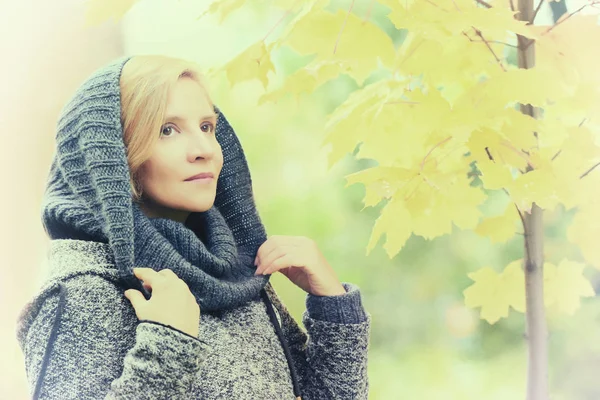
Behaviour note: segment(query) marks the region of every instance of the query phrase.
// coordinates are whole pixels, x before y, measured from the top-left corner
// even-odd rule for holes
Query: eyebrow
[[[216,119],[217,119],[217,115],[216,113],[212,113],[204,116],[200,118],[201,120]],[[180,116],[175,115],[171,115],[166,117],[165,120],[176,120],[180,121],[184,119]]]

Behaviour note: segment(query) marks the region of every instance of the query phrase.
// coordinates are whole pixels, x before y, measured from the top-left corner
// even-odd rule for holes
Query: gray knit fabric
[[[122,285],[142,291],[149,298],[147,291],[133,273],[133,267],[148,267],[157,270],[168,268],[187,283],[201,308],[207,310],[230,308],[240,305],[255,297],[270,279],[270,275],[254,276],[255,267],[253,262],[258,249],[267,237],[254,203],[250,174],[246,159],[237,136],[221,111],[215,106],[217,114],[216,137],[221,146],[224,158],[222,170],[217,180],[217,192],[214,205],[205,213],[192,213],[184,225],[168,218],[148,218],[133,201],[129,181],[130,177],[123,138],[119,81],[123,65],[132,57],[121,57],[95,71],[78,89],[63,109],[58,121],[56,140],[56,152],[51,168],[42,208],[42,222],[51,239],[83,239],[109,243],[114,254]],[[208,241],[205,245],[199,238],[203,229]]]
[[[201,311],[198,339],[173,328],[149,321],[138,321],[135,313],[118,284],[118,273],[108,244],[76,240],[56,240],[51,242],[48,255],[49,267],[45,283],[38,294],[26,305],[19,318],[17,337],[25,355],[26,371],[32,393],[40,372],[42,361],[55,319],[59,298],[57,284],[62,281],[68,290],[63,314],[40,394],[40,399],[72,400],[99,399],[184,399],[221,400],[270,399],[294,400],[290,370],[273,326],[267,316],[265,304],[257,298],[231,310]],[[343,399],[368,399],[367,362],[371,317],[363,308],[359,288],[352,283],[342,282],[348,293],[338,296],[315,296],[307,294],[302,330],[281,302],[270,283],[265,287],[275,308],[298,375],[302,400]]]

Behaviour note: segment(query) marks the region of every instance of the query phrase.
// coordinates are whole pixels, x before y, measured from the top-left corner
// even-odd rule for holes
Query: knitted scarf
[[[184,223],[166,218],[148,218],[133,200],[129,182],[130,176],[126,155],[121,118],[120,77],[123,66],[132,56],[117,59],[96,70],[77,90],[61,111],[57,124],[56,151],[51,165],[42,207],[42,222],[45,230],[51,239],[73,239],[99,241],[109,244],[123,287],[140,290],[148,300],[149,294],[132,272],[134,267],[148,267],[158,271],[167,267],[186,282],[202,310],[214,310],[232,308],[259,297],[261,291],[268,283],[270,275],[253,276],[255,268],[253,261],[260,246],[267,238],[254,202],[250,174],[244,153],[236,134],[219,108],[214,106],[217,117],[216,136],[223,152],[223,167],[217,181],[217,191],[214,205],[205,212],[192,212]]]

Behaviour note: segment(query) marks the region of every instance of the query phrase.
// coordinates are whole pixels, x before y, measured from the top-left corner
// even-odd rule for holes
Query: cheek
[[[144,173],[142,182],[149,192],[153,192],[152,188],[160,188],[166,182],[168,182],[168,171],[165,167],[155,163],[147,165],[144,169]]]

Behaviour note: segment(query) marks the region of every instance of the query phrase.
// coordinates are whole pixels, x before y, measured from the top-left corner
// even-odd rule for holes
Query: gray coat
[[[108,263],[107,246],[102,243],[76,240],[55,240],[50,242],[48,274],[40,291],[25,305],[18,318],[17,337],[26,360],[26,371],[31,393],[40,389],[40,399],[288,399],[295,399],[290,368],[277,332],[279,328],[289,350],[303,400],[330,399],[368,399],[367,355],[369,343],[371,315],[363,309],[359,287],[353,283],[342,282],[348,293],[338,296],[315,296],[307,293],[302,322],[306,329],[300,327],[282,303],[269,282],[266,287],[267,300],[260,297],[234,309],[206,312],[202,311],[198,337],[194,337],[167,325],[139,319],[119,284],[116,265]],[[278,323],[272,324],[268,315],[268,303],[274,308]]]

